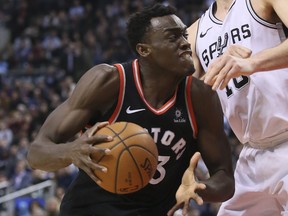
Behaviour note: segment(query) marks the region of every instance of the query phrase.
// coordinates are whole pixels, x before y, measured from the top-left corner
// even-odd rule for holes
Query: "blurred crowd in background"
[[[0,9],[0,182],[9,182],[10,193],[50,179],[56,182],[54,195],[44,200],[28,197],[27,205],[24,209],[16,205],[14,216],[57,216],[60,202],[65,191],[77,172],[77,168],[72,165],[56,172],[46,172],[29,168],[26,162],[26,155],[28,146],[49,113],[68,97],[81,75],[92,66],[101,63],[113,63],[126,61],[134,57],[126,41],[125,28],[127,19],[130,14],[156,1],[151,0],[52,0],[1,0]],[[173,1],[157,1],[162,3],[174,5],[178,10],[178,15],[183,21],[188,26],[199,17],[212,1],[206,0],[175,0]],[[236,162],[241,147],[227,124],[227,134],[231,141],[233,158]],[[216,215],[218,205],[207,205],[196,211],[194,215]],[[5,203],[0,205],[0,215],[4,214],[7,209]],[[0,191],[0,197],[6,193]]]

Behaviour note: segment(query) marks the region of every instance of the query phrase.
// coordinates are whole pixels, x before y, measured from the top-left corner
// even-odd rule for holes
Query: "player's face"
[[[151,49],[151,53],[150,54],[153,61],[160,67],[173,72],[177,73],[182,76],[185,75],[189,75],[193,73],[195,69],[193,64],[191,48],[187,40],[187,34],[186,27],[180,19],[175,15],[170,15],[168,16],[158,17],[151,20],[151,27],[147,35],[149,45]]]

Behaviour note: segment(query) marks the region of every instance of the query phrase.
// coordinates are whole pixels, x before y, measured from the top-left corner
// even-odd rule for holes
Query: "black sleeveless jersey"
[[[66,192],[61,205],[61,216],[164,216],[175,203],[175,194],[181,182],[182,176],[189,164],[190,159],[197,149],[196,139],[197,133],[197,127],[193,110],[190,92],[193,76],[189,76],[180,83],[174,95],[161,108],[156,109],[149,104],[145,99],[143,92],[140,76],[138,61],[134,60],[133,62],[115,65],[118,69],[120,76],[120,89],[117,103],[107,115],[95,121],[105,121],[109,120],[110,123],[118,121],[126,121],[135,123],[140,125],[148,130],[157,145],[159,154],[157,171],[147,186],[140,190],[131,194],[119,195],[108,192],[101,188],[81,170]]]

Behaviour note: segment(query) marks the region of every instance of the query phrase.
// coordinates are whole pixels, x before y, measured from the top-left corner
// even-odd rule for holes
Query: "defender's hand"
[[[203,204],[203,200],[202,199],[195,191],[200,189],[204,190],[206,187],[206,185],[202,183],[197,182],[194,175],[194,172],[197,166],[197,164],[201,156],[199,152],[196,152],[191,158],[189,167],[186,170],[182,178],[182,182],[178,189],[176,193],[176,198],[177,202],[172,209],[168,212],[167,216],[173,216],[174,212],[179,209],[182,208],[182,214],[185,215],[189,215],[189,213],[192,209],[190,207],[189,203],[191,199],[194,199],[195,201],[198,205],[202,205]]]
[[[230,80],[230,79],[238,77],[242,75],[248,76],[252,74],[253,70],[252,63],[248,60],[252,53],[251,50],[245,47],[238,45],[231,45],[224,54],[213,61],[209,66],[207,72],[203,78],[202,78],[206,84],[211,85],[213,90],[216,90],[220,87],[221,90],[225,88]]]

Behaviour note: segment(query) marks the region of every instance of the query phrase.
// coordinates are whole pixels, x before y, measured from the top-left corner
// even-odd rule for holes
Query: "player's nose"
[[[183,36],[182,36],[181,40],[180,44],[181,42],[180,47],[182,50],[190,50],[191,46],[191,44],[189,43],[187,38]]]

